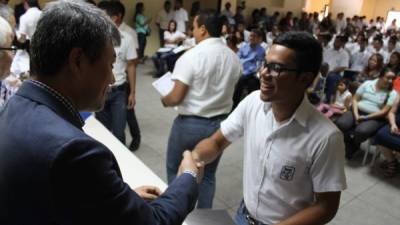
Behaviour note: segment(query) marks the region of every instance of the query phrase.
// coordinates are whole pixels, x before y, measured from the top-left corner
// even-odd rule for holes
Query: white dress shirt
[[[188,15],[187,11],[183,8],[181,8],[179,9],[174,11],[174,19],[177,23],[177,30],[183,33],[187,32],[186,31],[186,23],[188,20]]]
[[[174,19],[174,11],[172,10],[169,11],[171,12],[166,12],[165,8],[164,10],[163,8],[157,15],[156,23],[159,24],[161,29],[166,30],[168,29],[169,22]]]
[[[33,8],[29,8],[20,18],[19,32],[22,34],[26,35],[27,39],[31,39],[36,29],[37,23],[40,17],[42,12],[36,7],[31,7]]]
[[[209,118],[215,116],[229,113],[232,107],[232,98],[235,86],[240,76],[240,64],[239,59],[236,54],[223,43],[220,38],[209,38],[202,41],[181,56],[176,63],[172,76],[172,80],[178,80],[189,86],[188,91],[183,101],[178,107],[179,114],[184,115],[194,115]]]
[[[176,31],[172,33],[168,30],[164,32],[164,40],[167,41],[174,42],[179,39],[183,39],[187,36],[186,35],[179,31]],[[169,48],[175,48],[179,45],[175,44],[165,44],[164,47]]]
[[[329,71],[332,71],[337,68],[342,67],[349,67],[349,64],[350,60],[349,55],[345,49],[341,48],[338,50],[333,49],[335,48],[327,48],[329,49],[324,49],[323,54],[323,62],[327,63],[329,66]]]
[[[139,48],[137,32],[132,28],[124,22],[123,21],[119,27],[118,26],[119,31],[122,31],[128,33],[131,37],[133,41],[133,43],[135,47],[135,49],[138,49]]]
[[[120,46],[114,48],[116,55],[116,59],[112,70],[115,78],[115,82],[112,86],[117,86],[121,85],[127,81],[127,75],[126,71],[127,67],[127,62],[130,60],[136,59],[137,57],[137,53],[131,36],[127,33],[123,31],[120,31],[121,38],[121,42]]]
[[[310,206],[314,203],[314,193],[332,192],[343,191],[346,187],[346,182],[344,170],[344,145],[343,136],[336,126],[313,107],[306,97],[289,120],[282,123],[276,121],[272,112],[271,103],[263,102],[260,98],[260,91],[255,91],[244,99],[225,121],[221,123],[221,132],[227,140],[232,142],[242,136],[244,137],[244,157],[243,190],[245,204],[252,217],[266,224],[276,224]]]
[[[366,66],[367,66],[369,58],[371,55],[371,53],[366,50],[362,51],[359,50],[359,45],[356,52],[355,50],[352,54],[351,59],[351,67],[350,69],[354,71],[359,71],[359,72],[363,71]]]

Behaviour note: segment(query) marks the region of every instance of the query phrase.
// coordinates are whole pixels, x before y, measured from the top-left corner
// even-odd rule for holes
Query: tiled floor
[[[386,179],[379,175],[376,171],[378,169],[361,165],[361,155],[354,160],[346,165],[346,172],[348,185],[348,189],[342,193],[340,208],[334,220],[328,224],[337,225],[400,225],[400,178]],[[149,60],[143,65],[139,65],[137,75],[137,88],[136,93],[137,99],[137,103],[135,108],[142,134],[142,143],[139,150],[135,154],[140,158],[161,178],[166,182],[166,172],[165,168],[166,148],[168,137],[172,122],[176,115],[176,111],[170,108],[163,108],[160,102],[160,97],[151,84],[154,80],[151,75],[154,70]],[[230,214],[234,214],[242,197],[242,147],[243,143],[239,140],[230,146],[225,152],[220,163],[217,175],[217,189],[214,204],[214,208],[221,209],[227,209]],[[130,136],[128,135],[127,144],[130,140]]]

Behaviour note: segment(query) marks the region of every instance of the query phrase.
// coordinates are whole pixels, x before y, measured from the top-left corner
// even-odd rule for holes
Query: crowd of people
[[[370,138],[385,157],[380,166],[385,177],[396,176],[399,166],[395,151],[400,150],[400,136],[398,115],[400,83],[400,33],[394,20],[387,27],[381,17],[366,23],[364,15],[345,18],[342,12],[333,20],[331,14],[321,19],[318,13],[302,13],[299,19],[291,11],[282,16],[279,11],[269,15],[266,8],[254,9],[248,22],[242,13],[246,6],[242,2],[233,13],[229,1],[220,13],[213,10],[198,10],[189,29],[189,17],[180,0],[174,1],[174,11],[170,0],[165,2],[155,21],[158,27],[161,48],[153,57],[157,78],[169,70],[174,84],[172,91],[160,99],[164,107],[177,107],[178,114],[173,123],[167,145],[167,175],[169,187],[162,195],[157,187],[141,187],[132,191],[123,181],[116,160],[105,146],[83,133],[80,111],[94,111],[96,117],[125,145],[125,123],[129,126],[133,140],[129,147],[133,152],[140,147],[140,129],[135,114],[136,68],[145,58],[146,39],[150,34],[151,16],[146,15],[145,3],[136,3],[133,28],[124,23],[125,7],[120,1],[101,1],[96,5],[93,1],[63,0],[48,4],[42,12],[37,0],[23,0],[24,14],[15,8],[15,16],[5,0],[0,1],[0,131],[0,181],[8,185],[0,187],[0,207],[0,220],[16,224],[30,222],[43,224],[66,223],[128,224],[133,221],[143,224],[180,224],[197,203],[197,208],[212,208],[216,184],[216,171],[222,154],[229,145],[240,137],[244,137],[244,154],[243,199],[235,217],[236,224],[305,224],[328,223],[337,213],[341,192],[347,187],[344,169],[345,157],[350,161],[362,143]],[[23,206],[17,203],[27,199],[33,200]],[[23,83],[27,71],[30,78]],[[21,193],[28,184],[32,188]]]

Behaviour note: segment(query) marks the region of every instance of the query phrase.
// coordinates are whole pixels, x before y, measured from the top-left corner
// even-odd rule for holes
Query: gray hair
[[[99,58],[105,47],[107,42],[111,41],[115,45],[120,45],[120,36],[118,29],[107,15],[103,11],[92,5],[78,0],[59,0],[59,1],[48,3],[43,11],[35,32],[32,38],[30,55],[31,65],[31,72],[36,75],[49,76],[56,74],[64,65],[70,53],[73,48],[81,48],[86,56],[94,63]]]

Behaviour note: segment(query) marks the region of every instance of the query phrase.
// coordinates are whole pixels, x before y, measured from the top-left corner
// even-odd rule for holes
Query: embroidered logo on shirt
[[[283,166],[280,174],[280,178],[283,180],[291,181],[293,179],[295,172],[295,167],[291,166]]]

